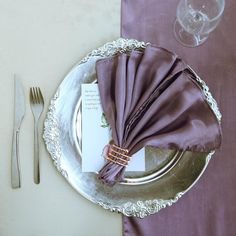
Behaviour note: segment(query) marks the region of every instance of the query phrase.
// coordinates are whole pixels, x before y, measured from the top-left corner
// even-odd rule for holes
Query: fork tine
[[[33,104],[34,99],[33,98],[33,90],[34,89],[30,88],[30,100]]]
[[[33,86],[31,89],[30,87],[30,91],[31,101],[34,105],[35,104],[37,103],[35,93],[35,89]]]
[[[33,88],[35,89],[35,100],[37,104],[39,103],[37,89],[37,87]]]
[[[35,92],[33,87],[32,89],[32,97],[33,105],[35,102]]]
[[[30,86],[30,94],[29,92],[30,103],[32,100],[32,90]]]
[[[33,90],[34,90],[34,99],[36,104],[40,103],[38,102],[37,89],[35,86]]]
[[[44,101],[41,90],[39,87],[39,94],[40,100],[44,105]]]
[[[41,103],[42,103],[40,93],[40,89],[41,88],[37,87],[37,92],[38,102]]]
[[[35,94],[35,100],[37,104],[39,103],[38,100],[37,91],[37,87],[34,88]]]
[[[32,101],[33,105],[35,103],[34,94],[34,88],[32,86],[31,91]]]

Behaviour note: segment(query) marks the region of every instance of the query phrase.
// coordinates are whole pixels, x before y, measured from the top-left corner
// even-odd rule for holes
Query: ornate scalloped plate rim
[[[121,206],[112,206],[108,204],[102,203],[97,203],[105,209],[109,210],[113,212],[121,213],[124,215],[129,217],[134,216],[134,217],[143,218],[149,215],[150,215],[154,214],[158,212],[162,209],[172,205],[178,201],[183,195],[191,189],[200,178],[201,176],[204,172],[211,158],[214,153],[214,150],[207,155],[205,167],[202,169],[201,173],[191,185],[185,191],[177,193],[175,197],[172,199],[167,200],[161,199],[148,200],[142,201],[138,201],[135,203],[128,202]]]
[[[44,129],[43,138],[45,142],[46,147],[54,164],[58,170],[67,180],[70,185],[78,192],[87,199],[99,205],[105,209],[110,211],[115,212],[121,213],[127,216],[133,216],[137,217],[142,218],[149,215],[157,213],[161,209],[170,206],[178,201],[180,197],[192,188],[199,179],[206,168],[211,158],[214,153],[214,150],[208,154],[206,158],[205,165],[198,177],[196,179],[185,191],[177,193],[175,197],[172,199],[165,200],[161,199],[154,199],[142,201],[137,201],[136,203],[126,202],[125,204],[118,206],[112,206],[103,202],[95,201],[89,196],[79,191],[70,181],[67,171],[61,167],[61,163],[60,161],[61,155],[61,151],[59,139],[60,135],[60,131],[58,127],[58,121],[55,115],[55,103],[60,95],[60,88],[58,88],[55,94],[51,100],[46,118],[44,124]],[[76,67],[88,61],[90,57],[103,54],[105,56],[111,56],[116,54],[113,52],[108,54],[106,53],[107,49],[113,47],[121,50],[119,52],[135,49],[133,48],[145,48],[149,43],[142,42],[132,39],[126,39],[120,38],[112,42],[108,42],[101,47],[94,50],[85,57],[70,70],[71,71]],[[217,104],[215,100],[211,94],[207,85],[202,79],[198,77],[196,73],[190,68],[197,77],[197,80],[201,85],[207,101],[217,118],[220,124],[222,116],[220,112]],[[123,50],[122,46],[127,45],[127,50]]]

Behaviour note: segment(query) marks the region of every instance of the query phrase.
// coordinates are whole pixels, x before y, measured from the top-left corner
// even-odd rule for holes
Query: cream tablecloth
[[[120,34],[120,0],[52,0],[48,1],[24,0],[19,1],[7,0],[0,0],[0,99],[1,116],[0,131],[0,236],[84,236],[98,235],[117,236],[122,235],[122,229],[121,216],[104,210],[100,207],[93,204],[75,192],[61,175],[57,171],[53,165],[42,140],[40,140],[41,176],[41,182],[38,186],[33,183],[33,120],[28,99],[29,86],[40,86],[45,96],[45,110],[40,124],[41,132],[48,104],[57,87],[70,68],[87,53],[106,42],[118,38]],[[26,97],[26,113],[20,136],[20,154],[22,174],[22,188],[15,190],[11,190],[10,170],[13,115],[13,72],[20,76],[24,85]]]

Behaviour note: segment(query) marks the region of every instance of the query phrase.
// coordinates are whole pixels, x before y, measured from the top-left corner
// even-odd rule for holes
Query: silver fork
[[[38,127],[39,119],[43,111],[44,105],[44,100],[41,91],[39,87],[34,87],[30,88],[30,102],[31,108],[34,118],[34,182],[37,184],[41,183],[40,182],[40,176],[39,157],[39,151],[38,132]]]

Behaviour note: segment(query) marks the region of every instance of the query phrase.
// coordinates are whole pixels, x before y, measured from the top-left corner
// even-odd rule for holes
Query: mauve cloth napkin
[[[219,123],[214,113],[208,103],[202,89],[195,79],[195,75],[188,69],[188,67],[177,55],[162,48],[156,47],[150,45],[142,52],[133,50],[130,54],[124,53],[120,55],[98,61],[96,68],[102,107],[106,117],[111,127],[113,141],[116,146],[129,150],[128,155],[132,155],[146,145],[164,149],[172,149],[202,152],[209,152],[219,147],[221,142],[221,132]],[[104,182],[110,185],[114,184],[122,179],[125,167],[107,159],[107,163],[99,173],[99,178]]]
[[[124,236],[216,236],[236,236],[236,206],[235,202],[236,196],[236,160],[235,156],[236,150],[236,109],[235,105],[236,97],[236,33],[235,29],[236,21],[236,2],[232,0],[226,0],[226,5],[224,14],[220,24],[204,44],[196,48],[186,48],[182,46],[174,39],[173,32],[173,23],[175,19],[177,5],[180,0],[168,0],[164,1],[152,0],[122,0],[122,18],[121,27],[122,37],[127,38],[134,38],[159,45],[173,51],[190,64],[200,77],[206,81],[218,103],[223,116],[222,125],[223,138],[221,148],[213,157],[203,175],[194,187],[177,202],[172,206],[162,210],[156,214],[142,219],[123,217],[123,232]]]

